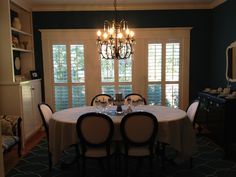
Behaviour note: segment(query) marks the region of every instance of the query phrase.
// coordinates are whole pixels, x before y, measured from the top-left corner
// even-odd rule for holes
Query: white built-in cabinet
[[[41,128],[42,124],[40,114],[37,106],[41,101],[41,82],[40,78],[35,80],[25,81],[24,82],[8,84],[0,84],[0,114],[8,115],[7,114],[19,115],[23,118],[22,124],[22,128],[23,142],[25,142],[37,131]]]
[[[22,114],[24,118],[23,127],[24,125],[24,139],[26,139],[26,140],[35,133],[36,130],[40,130],[38,129],[42,126],[40,114],[38,110],[38,103],[42,102],[41,101],[41,87],[40,80],[33,80],[35,81],[26,82],[22,82],[20,85],[21,96],[21,100],[19,100],[23,103],[19,103],[22,105]]]
[[[1,0],[0,3],[0,70],[0,114],[7,114],[20,115],[23,121],[22,126],[23,144],[42,126],[40,114],[37,106],[41,101],[41,79],[31,79],[30,71],[34,71],[35,69],[34,49],[33,45],[32,14],[29,4],[27,4],[25,0]]]

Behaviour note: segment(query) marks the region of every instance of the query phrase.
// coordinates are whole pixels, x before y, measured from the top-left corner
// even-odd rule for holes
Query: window
[[[75,107],[79,106],[90,105],[92,99],[96,94],[105,93],[114,96],[116,92],[121,92],[124,96],[132,92],[142,94],[146,99],[148,104],[153,104],[164,105],[186,109],[188,105],[189,81],[189,56],[190,28],[154,28],[150,29],[147,28],[143,29],[134,29],[136,41],[134,55],[130,58],[126,60],[109,60],[99,59],[99,53],[97,52],[96,37],[96,29],[56,30],[41,30],[43,55],[44,82],[45,100],[54,110],[59,110],[70,107]]]
[[[84,66],[84,46],[80,44],[67,45],[63,44],[53,44],[52,47],[53,73],[53,86],[54,102],[56,111],[70,107],[81,106],[85,104],[85,88],[84,81],[85,83]]]
[[[174,43],[152,43],[148,44],[148,103],[150,104],[167,105],[165,106],[179,107],[179,100],[180,68],[180,42]]]
[[[119,93],[118,92],[123,94],[123,98],[126,94],[132,93],[132,61],[131,56],[129,59],[123,60],[109,60],[101,59],[101,75],[102,89],[102,93],[111,94],[109,95],[115,96],[115,93]]]

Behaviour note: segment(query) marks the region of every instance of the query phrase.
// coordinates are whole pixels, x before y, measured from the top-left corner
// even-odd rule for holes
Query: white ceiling
[[[93,5],[98,4],[113,4],[113,0],[31,0],[33,5],[38,4],[95,4]],[[210,3],[214,1],[215,0],[117,0],[117,4],[128,4],[153,3]]]
[[[163,9],[210,9],[215,7],[227,0],[117,0],[117,9],[120,10],[142,10]],[[24,1],[28,1],[31,5],[33,11],[57,11],[63,10],[61,11],[80,10],[113,10],[114,8],[113,6],[114,0],[26,0]]]

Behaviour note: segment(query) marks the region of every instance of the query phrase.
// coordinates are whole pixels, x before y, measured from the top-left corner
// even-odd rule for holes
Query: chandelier
[[[104,21],[104,29],[102,33],[100,30],[97,33],[97,41],[99,53],[102,59],[127,59],[132,55],[134,50],[133,46],[135,42],[134,36],[134,32],[129,30],[128,26],[128,22],[126,20],[122,20],[118,23],[117,14],[117,4],[116,0],[114,0],[115,18],[111,22],[107,20]]]

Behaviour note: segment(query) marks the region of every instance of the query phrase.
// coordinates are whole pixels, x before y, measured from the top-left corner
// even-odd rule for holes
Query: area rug
[[[236,163],[232,161],[224,159],[224,151],[210,139],[206,137],[202,136],[197,138],[198,150],[193,157],[193,166],[191,169],[189,166],[189,161],[179,164],[173,163],[173,161],[167,161],[165,165],[165,170],[161,169],[160,162],[158,158],[154,161],[154,167],[155,165],[154,174],[155,177],[236,177]],[[22,158],[19,162],[14,168],[10,170],[6,177],[76,177],[80,175],[78,168],[76,164],[66,168],[61,168],[61,165],[59,164],[53,167],[52,171],[48,171],[47,141],[44,138],[38,145],[31,150],[29,154]],[[88,177],[103,177],[104,174],[97,162],[93,161],[89,161],[86,169]],[[138,172],[135,176],[145,177],[149,177],[148,172],[149,168],[148,163],[144,161]],[[69,149],[66,154],[62,156],[61,162],[74,157],[73,149]],[[175,154],[172,148],[167,148],[167,155],[168,159],[174,158]],[[134,168],[132,168],[137,163],[131,161],[129,165],[130,167],[130,176],[132,176]],[[111,176],[120,176],[114,168]]]

